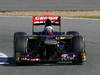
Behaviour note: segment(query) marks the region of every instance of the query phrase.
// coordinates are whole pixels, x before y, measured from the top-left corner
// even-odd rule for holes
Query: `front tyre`
[[[27,42],[28,40],[26,36],[25,37],[26,33],[22,32],[17,32],[15,33],[14,34],[14,57],[16,65],[21,62],[21,59],[20,58],[22,53],[25,53],[27,50]]]
[[[84,38],[81,36],[74,36],[72,39],[72,50],[77,51],[75,52],[80,52],[78,63],[83,64],[84,60],[83,62],[84,57],[83,59],[83,53],[85,53],[85,45]]]
[[[85,48],[84,49],[85,45],[84,47],[85,44],[84,39],[82,36],[74,36],[72,39],[72,49],[74,50],[78,50],[82,52],[83,52]]]

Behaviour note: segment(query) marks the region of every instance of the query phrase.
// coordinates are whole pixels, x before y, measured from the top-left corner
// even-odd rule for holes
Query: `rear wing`
[[[42,17],[33,16],[32,21],[33,25],[45,25],[45,23],[47,19],[51,20],[51,24],[54,25],[58,25],[59,26],[61,21],[61,17],[59,16],[40,16]]]
[[[45,23],[48,18],[51,22],[51,25],[58,26],[59,26],[59,31],[61,31],[61,17],[59,16],[33,16],[32,19],[33,28],[32,26],[32,32],[34,32],[34,26],[46,25],[45,24]]]

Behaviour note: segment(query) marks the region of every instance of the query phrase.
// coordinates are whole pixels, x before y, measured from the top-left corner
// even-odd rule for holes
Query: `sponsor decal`
[[[73,59],[77,56],[73,54],[72,55],[68,54],[62,54],[61,56],[61,60],[64,61],[70,61],[75,60]]]
[[[48,19],[53,20],[58,20],[58,17],[56,16],[52,17],[35,17],[34,20],[44,20]]]
[[[35,16],[35,18],[33,15],[33,23],[36,24],[45,23],[46,19],[50,19],[52,23],[60,24],[59,23],[60,21],[59,16],[48,16],[50,17],[46,16],[39,17]]]
[[[42,59],[38,58],[31,58],[33,59],[27,58],[21,58],[21,60],[26,61],[40,61]]]

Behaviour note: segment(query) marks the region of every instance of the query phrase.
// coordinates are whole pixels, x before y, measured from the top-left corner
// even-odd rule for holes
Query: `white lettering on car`
[[[54,20],[58,20],[58,17],[56,16],[54,17],[35,17],[34,20],[43,20],[47,19]]]

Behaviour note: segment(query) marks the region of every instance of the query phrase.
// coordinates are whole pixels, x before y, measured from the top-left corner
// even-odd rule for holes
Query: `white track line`
[[[96,19],[90,18],[75,18],[63,17],[63,19],[72,19],[83,20],[100,20],[100,19]]]
[[[62,19],[71,19],[84,20],[100,20],[100,19],[96,19],[88,18],[72,18],[66,17],[62,17]],[[32,18],[32,16],[0,16],[1,17],[15,17],[28,18]]]
[[[27,18],[31,18],[33,16],[0,16],[1,17],[18,17]]]

